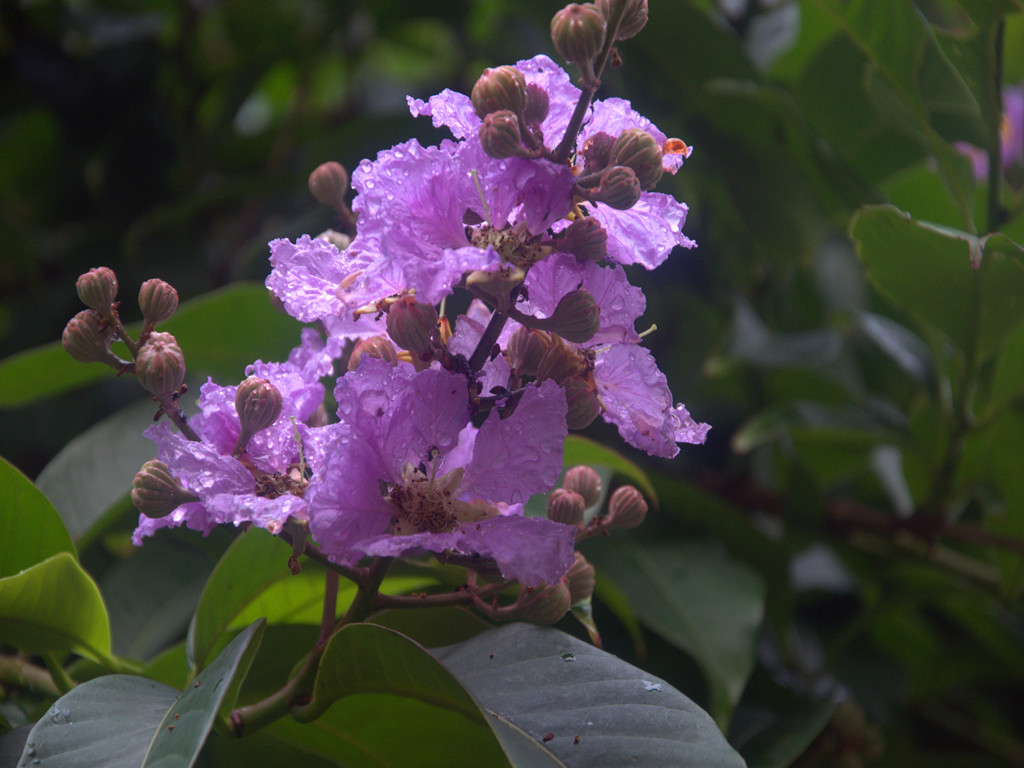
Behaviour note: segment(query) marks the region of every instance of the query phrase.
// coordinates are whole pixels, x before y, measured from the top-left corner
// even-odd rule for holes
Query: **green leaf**
[[[657,496],[653,485],[643,469],[617,452],[592,440],[576,435],[569,435],[566,440],[563,465],[567,468],[577,465],[585,465],[606,467],[628,480],[642,492],[656,509],[658,505]]]
[[[997,234],[984,238],[915,220],[892,206],[869,206],[858,211],[851,222],[851,234],[873,283],[898,304],[905,307],[922,321],[943,331],[960,350],[966,352],[975,347],[981,360],[997,350],[1010,332],[1024,317],[1024,252],[1007,237]]]
[[[1024,323],[1020,323],[1010,334],[996,362],[989,399],[986,410],[990,415],[1004,408],[1014,400],[1024,394]]]
[[[184,352],[189,372],[205,372],[234,382],[242,379],[245,366],[257,359],[283,360],[298,340],[299,327],[296,321],[273,307],[267,289],[259,283],[238,283],[182,303],[174,317],[159,326],[159,330],[174,334]],[[0,362],[0,409],[19,407],[59,393],[66,392],[115,375],[111,369],[99,363],[82,364],[72,359],[57,341],[48,345],[20,353]],[[136,339],[141,329],[141,324],[128,325],[129,334]]]
[[[100,592],[92,578],[83,570],[71,553],[61,552],[15,575],[0,579],[0,639],[28,653],[63,652],[71,650],[102,663],[109,662],[111,647],[109,622]]]
[[[427,648],[431,648],[449,645],[466,640],[492,627],[490,624],[477,614],[459,606],[391,609],[375,613],[368,621],[373,624],[387,628],[402,634]]]
[[[745,765],[739,755],[733,751],[711,718],[685,696],[657,678],[583,642],[554,629],[519,623],[502,626],[460,644],[435,651],[436,655],[490,712],[510,722],[567,765],[592,766],[617,765],[669,766],[698,765],[707,768]]]
[[[473,698],[441,664],[420,646],[397,632],[370,624],[352,624],[344,627],[331,638],[320,661],[309,705],[293,708],[293,716],[301,722],[320,721],[326,711],[339,707],[354,714],[348,726],[357,728],[353,746],[361,752],[378,752],[382,746],[376,741],[383,736],[393,741],[393,732],[387,733],[388,727],[401,727],[405,738],[405,759],[416,765],[413,753],[438,759],[457,745],[459,765],[505,765],[502,751],[487,721]],[[413,740],[400,724],[405,707],[414,709],[418,723],[435,720],[435,726],[425,731],[421,738]]]
[[[756,637],[764,615],[764,586],[758,575],[708,543],[678,542],[637,543],[622,538],[613,544],[596,538],[587,544],[584,553],[600,572],[614,581],[631,602],[640,621],[677,647],[692,655],[706,676],[712,693],[712,710],[717,720],[723,721],[738,700],[753,668]]]
[[[45,765],[54,768],[118,768],[132,766],[147,768],[186,768],[193,765],[218,713],[231,705],[259,640],[263,624],[254,624],[236,638],[228,648],[181,693],[161,683],[141,677],[118,675],[105,676],[83,683],[58,700],[30,732],[20,765]]]
[[[133,478],[143,463],[155,456],[155,445],[141,434],[151,422],[157,406],[151,401],[145,400],[124,408],[70,441],[42,471],[36,482],[60,514],[71,536],[81,544],[101,528],[107,511],[131,491]]]
[[[74,546],[68,533],[55,509],[42,492],[14,466],[0,456],[0,498],[3,502],[0,506],[0,530],[4,531],[4,545],[0,550],[0,578],[15,574],[59,552],[75,553]]]
[[[325,580],[325,569],[309,561],[303,561],[300,574],[293,574],[287,565],[293,551],[287,543],[261,529],[253,528],[236,538],[215,568],[204,588],[188,631],[186,646],[192,668],[200,668],[233,631],[262,616],[272,623],[298,623],[319,624],[321,620]],[[428,587],[436,582],[427,574],[385,578],[381,588],[385,593],[398,594]],[[337,611],[344,611],[355,594],[355,586],[346,579],[339,582]],[[252,563],[260,563],[260,568],[254,568]]]

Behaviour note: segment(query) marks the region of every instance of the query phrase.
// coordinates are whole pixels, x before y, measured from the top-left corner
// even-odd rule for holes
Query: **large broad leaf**
[[[29,734],[20,765],[42,765],[57,768],[187,768],[194,763],[218,713],[230,706],[259,639],[263,624],[258,622],[239,635],[231,645],[181,693],[161,683],[141,677],[118,675],[100,677],[82,684],[57,701]]]
[[[997,350],[1011,330],[1024,319],[1024,251],[1005,236],[997,234],[984,238],[915,220],[893,207],[885,205],[865,207],[854,216],[850,231],[874,285],[925,322],[942,330],[959,349],[966,352],[975,348],[981,359]]]
[[[144,462],[155,457],[155,445],[141,434],[151,424],[157,405],[148,399],[123,409],[97,424],[68,443],[40,474],[36,482],[58,511],[72,537],[81,542],[105,515],[111,507],[130,492],[134,476]]]
[[[111,646],[109,622],[102,598],[96,585],[70,552],[61,552],[15,575],[0,579],[0,640],[11,644],[28,653],[60,652],[73,651],[101,662],[109,661]]]
[[[189,371],[200,371],[238,381],[242,378],[245,366],[257,359],[283,360],[299,338],[297,322],[273,307],[266,288],[259,284],[236,284],[181,304],[173,319],[159,325],[159,330],[174,334],[183,350]],[[0,408],[19,407],[56,394],[69,391],[114,375],[110,368],[98,363],[83,364],[72,359],[57,342],[12,356],[0,363]],[[136,323],[127,328],[133,338],[137,338],[142,326]]]
[[[298,721],[317,721],[310,730],[315,729],[326,713],[335,715],[324,732],[312,738],[330,736],[340,742],[335,757],[345,765],[432,765],[447,761],[452,764],[497,766],[508,765],[499,742],[474,699],[450,673],[422,647],[397,632],[369,624],[354,624],[344,627],[330,639],[319,664],[310,703],[292,710]],[[349,735],[343,740],[337,738],[337,727]]]
[[[613,547],[605,540],[598,539],[588,543],[584,553],[600,572],[610,578],[629,599],[640,621],[670,642],[693,656],[707,677],[712,695],[712,709],[717,719],[724,720],[739,698],[753,668],[756,637],[764,615],[764,586],[757,574],[713,547],[689,542],[663,542],[640,545],[632,541],[618,540]]]
[[[16,468],[0,456],[0,530],[4,531],[4,545],[0,549],[0,578],[15,574],[59,552],[74,553],[74,547],[66,529],[55,509],[40,490]]]
[[[592,646],[556,630],[525,624],[511,624],[489,631],[466,642],[435,651],[436,655],[490,712],[518,728],[568,766],[592,768],[633,765],[655,768],[662,766],[743,767],[744,761],[728,744],[711,718],[691,701],[668,684]]]

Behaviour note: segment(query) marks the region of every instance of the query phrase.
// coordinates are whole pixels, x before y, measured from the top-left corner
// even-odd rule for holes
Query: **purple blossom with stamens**
[[[201,387],[200,413],[189,421],[201,440],[191,442],[164,422],[150,427],[144,434],[157,444],[157,458],[167,465],[172,475],[201,500],[182,505],[165,517],[154,519],[141,515],[132,540],[137,545],[161,528],[185,526],[208,534],[216,525],[249,523],[278,533],[290,517],[306,521],[306,502],[302,495],[306,482],[300,466],[300,445],[303,453],[301,460],[315,472],[323,462],[323,454],[311,428],[302,423],[322,402],[324,391],[318,379],[331,364],[316,333],[304,333],[303,345],[292,352],[294,362],[274,363],[255,362],[246,373],[268,379],[282,395],[282,411],[275,423],[253,435],[240,458],[231,456],[241,429],[234,402],[237,386],[220,387],[211,380]]]
[[[470,416],[465,378],[436,368],[420,372],[366,358],[357,370],[340,379],[335,393],[340,421],[326,450],[327,458],[323,471],[313,478],[308,493],[311,534],[331,560],[351,566],[364,556],[395,556],[422,550],[493,559],[503,576],[526,584],[555,583],[573,563],[575,529],[541,518],[524,518],[518,505],[535,493],[549,490],[556,482],[562,463],[566,406],[563,392],[551,382],[527,388],[513,413],[503,420],[493,410],[479,429],[468,424]]]

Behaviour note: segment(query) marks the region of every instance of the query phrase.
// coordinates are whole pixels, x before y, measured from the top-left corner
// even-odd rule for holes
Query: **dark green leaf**
[[[143,463],[155,456],[155,445],[141,434],[151,422],[157,406],[152,401],[142,401],[117,412],[72,440],[40,473],[37,483],[59,512],[72,537],[77,540],[91,537],[93,527],[100,528],[105,515],[112,506],[130,492],[134,477]]]
[[[666,683],[594,647],[551,628],[525,624],[509,624],[490,631],[461,644],[436,651],[437,657],[469,688],[485,708],[519,728],[568,766],[594,766],[642,765],[647,767],[697,765],[704,767],[745,765],[706,713]]]
[[[377,751],[377,729],[386,729],[407,705],[416,710],[418,721],[437,720],[437,726],[431,735],[404,745],[408,760],[413,760],[412,752],[437,756],[457,745],[460,763],[468,765],[500,765],[504,763],[502,751],[483,714],[472,697],[444,667],[420,646],[397,632],[369,624],[352,624],[344,627],[331,638],[320,661],[310,704],[292,709],[296,719],[305,722],[316,719],[319,724],[329,708],[361,712],[355,721],[366,730],[359,733],[353,746],[362,751]],[[376,697],[368,699],[357,694],[370,694]]]
[[[449,645],[466,640],[490,628],[490,624],[477,614],[457,605],[439,608],[407,608],[386,610],[375,614],[368,620],[372,623],[399,632],[427,648]]]
[[[160,325],[159,330],[174,334],[184,353],[189,371],[210,373],[233,383],[243,378],[244,367],[257,359],[283,360],[299,339],[299,327],[296,321],[273,307],[266,288],[259,284],[243,284],[239,283],[183,303],[172,319]],[[0,408],[14,408],[112,376],[113,370],[99,363],[82,364],[72,359],[57,342],[9,357],[0,363]],[[128,326],[129,334],[136,339],[142,325],[136,324]]]
[[[670,642],[693,656],[706,676],[712,692],[713,712],[717,719],[724,719],[738,700],[753,667],[756,636],[764,615],[764,586],[758,575],[706,542],[664,542],[641,545],[622,539],[612,544],[604,540],[592,540],[583,552],[600,572],[612,579],[628,597],[640,621]]]
[[[0,551],[0,578],[15,574],[53,555],[63,551],[74,554],[75,550],[69,535],[59,515],[41,491],[15,467],[0,456],[0,530],[4,531],[4,544]]]
[[[58,700],[33,728],[27,740],[20,765],[44,765],[58,768],[187,768],[193,764],[219,711],[225,706],[230,706],[258,640],[262,625],[257,623],[244,632],[182,693],[161,683],[141,677],[121,675],[108,675],[83,683]]]
[[[71,553],[61,552],[15,575],[0,579],[0,639],[29,653],[60,652],[72,650],[102,663],[109,660],[111,647],[109,622],[100,592],[92,578],[82,569]]]
[[[982,239],[969,234],[915,220],[891,206],[870,206],[858,212],[851,223],[851,233],[874,284],[898,304],[904,306],[922,320],[942,330],[964,352],[976,346],[982,358],[997,350],[1011,329],[1024,319],[1024,267],[1019,246],[1004,236],[995,235]]]

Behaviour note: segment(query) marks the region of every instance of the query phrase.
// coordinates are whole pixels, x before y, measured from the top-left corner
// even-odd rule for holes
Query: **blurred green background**
[[[961,348],[942,322],[943,308],[917,310],[885,287],[883,258],[847,233],[860,206],[890,203],[920,219],[982,235],[993,218],[986,187],[944,154],[954,140],[984,144],[993,126],[991,77],[1024,82],[1024,17],[1013,0],[875,0],[652,0],[649,27],[619,47],[623,65],[606,73],[603,95],[627,97],[663,130],[695,147],[681,172],[658,186],[691,205],[686,232],[700,247],[677,254],[654,274],[630,273],[647,291],[651,346],[677,398],[713,427],[708,442],[664,463],[625,452],[653,472],[662,508],[623,550],[596,544],[587,554],[607,576],[597,613],[611,648],[658,672],[714,713],[752,766],[814,765],[969,766],[1024,765],[1020,712],[1024,710],[1024,410],[1024,327],[1013,313],[988,355]],[[0,359],[58,339],[67,320],[80,309],[73,281],[90,266],[110,265],[120,277],[125,320],[137,319],[131,298],[139,282],[155,275],[175,284],[183,300],[268,273],[267,240],[323,231],[334,219],[305,189],[308,173],[327,159],[349,167],[410,136],[432,144],[444,135],[407,113],[406,94],[423,98],[446,87],[467,93],[482,69],[552,51],[546,28],[557,4],[532,0],[334,2],[330,0],[17,2],[0,1]],[[3,408],[0,453],[34,477],[72,437],[140,395],[134,382],[109,379],[47,400]],[[1015,242],[1024,240],[1020,166],[1004,178],[995,224]],[[1007,295],[978,295],[997,314],[1016,299],[1013,282]],[[893,257],[931,245],[893,239]],[[660,593],[635,575],[647,569],[664,577]],[[614,431],[596,427],[591,436],[619,447]]]

